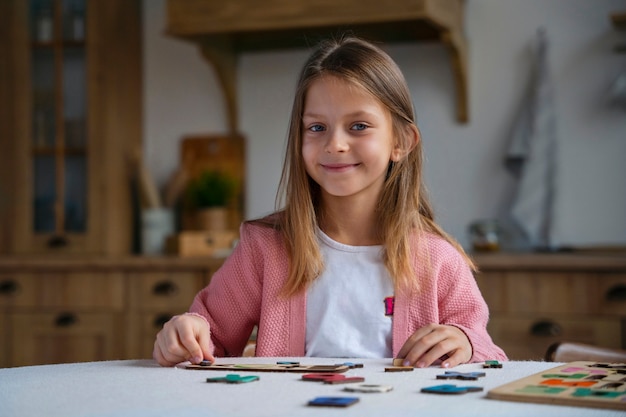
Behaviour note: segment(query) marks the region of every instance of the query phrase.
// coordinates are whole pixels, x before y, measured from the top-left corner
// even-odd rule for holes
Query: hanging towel
[[[546,250],[554,250],[558,247],[553,233],[556,157],[557,146],[553,91],[550,76],[547,57],[548,42],[545,30],[539,29],[534,50],[533,74],[526,98],[515,122],[505,160],[505,165],[516,179],[516,188],[510,208],[510,217],[524,233],[530,246],[535,249]]]

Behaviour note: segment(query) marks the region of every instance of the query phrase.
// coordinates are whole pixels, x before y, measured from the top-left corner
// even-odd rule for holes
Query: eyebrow
[[[345,117],[348,118],[357,118],[369,116],[370,117],[379,117],[373,112],[371,112],[363,110],[359,110],[352,113],[346,114]],[[311,118],[322,118],[325,116],[323,115],[310,112],[307,112],[303,114],[302,118],[308,117]]]

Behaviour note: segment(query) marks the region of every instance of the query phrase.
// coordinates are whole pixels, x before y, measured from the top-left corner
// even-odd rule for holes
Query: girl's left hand
[[[460,364],[468,362],[471,358],[472,354],[472,347],[465,333],[455,326],[435,324],[430,324],[417,330],[413,335],[409,337],[400,350],[398,354],[398,358],[404,358],[403,366],[414,366],[420,368],[431,366],[437,359],[442,359],[441,366],[445,368],[453,367]]]

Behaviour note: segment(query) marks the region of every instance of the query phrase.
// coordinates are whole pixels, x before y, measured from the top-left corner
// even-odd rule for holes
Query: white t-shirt
[[[308,289],[306,317],[306,356],[316,357],[367,358],[387,358],[392,356],[392,317],[386,315],[385,299],[393,296],[393,285],[382,259],[382,246],[349,246],[335,241],[319,230],[318,238],[325,265],[324,271]]]

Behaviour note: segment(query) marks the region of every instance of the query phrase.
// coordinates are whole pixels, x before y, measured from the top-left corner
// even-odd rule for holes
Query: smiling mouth
[[[332,172],[342,172],[350,169],[360,165],[357,163],[353,164],[321,164],[322,167],[326,170]]]

